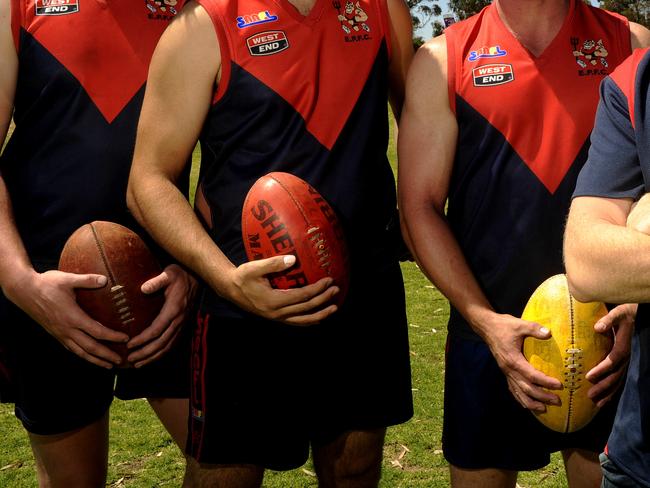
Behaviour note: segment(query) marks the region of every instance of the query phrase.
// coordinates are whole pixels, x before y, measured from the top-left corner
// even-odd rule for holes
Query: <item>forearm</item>
[[[170,180],[161,175],[150,175],[143,179],[132,173],[129,183],[128,199],[129,207],[136,218],[158,243],[180,262],[199,276],[212,288],[221,295],[227,294],[225,276],[235,267],[216,245],[200,223],[186,198]]]
[[[29,274],[34,272],[15,224],[13,211],[10,196],[4,180],[0,172],[0,286],[5,293],[16,288]],[[18,61],[11,30],[11,11],[9,2],[0,2],[0,141],[4,141],[12,118],[18,69]]]
[[[28,256],[15,224],[10,197],[5,184],[4,180],[0,175],[0,287],[7,296],[12,296],[16,290],[24,287],[25,279],[34,272],[31,262]]]
[[[475,332],[488,342],[490,331],[489,325],[496,315],[477,282],[444,216],[430,206],[422,206],[413,209],[406,200],[401,203],[405,214],[404,223],[408,237],[407,241],[420,268],[423,272],[449,300],[452,305],[460,312]]]
[[[621,217],[609,214],[603,218],[594,216],[585,208],[584,199],[577,199],[572,206],[566,230],[564,248],[566,269],[571,291],[579,301],[602,301],[610,303],[637,303],[650,301],[650,236],[624,226],[626,213],[621,213]]]
[[[127,193],[127,203],[136,218],[158,242],[163,247],[181,263],[201,277],[220,294],[225,293],[224,276],[234,267],[214,243],[196,217],[186,198],[175,185],[194,148],[210,106],[220,64],[219,47],[214,27],[207,12],[198,4],[191,2],[179,14],[162,35],[152,58],[138,129]]]

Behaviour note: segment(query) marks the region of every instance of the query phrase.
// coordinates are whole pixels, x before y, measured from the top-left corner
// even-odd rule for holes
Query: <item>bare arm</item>
[[[643,26],[637,23],[630,22],[630,27],[631,43],[632,49],[640,48],[644,48],[650,46],[650,30]]]
[[[67,348],[81,357],[97,365],[108,368],[120,361],[120,356],[95,340],[99,339],[123,342],[129,338],[125,335],[106,328],[90,318],[77,306],[74,295],[74,288],[104,286],[106,278],[98,275],[77,275],[52,271],[38,274],[33,268],[16,227],[11,200],[4,178],[0,175],[0,286],[6,297],[26,312]],[[18,68],[18,61],[11,30],[10,2],[2,0],[0,4],[0,137],[4,142],[12,115]]]
[[[632,205],[632,200],[590,197],[578,197],[573,200],[570,211],[565,236],[564,252],[568,279],[574,296],[581,301],[598,300],[611,303],[638,303],[650,301],[650,236],[626,227],[626,221]]]
[[[550,333],[536,324],[494,312],[473,275],[447,223],[444,211],[454,159],[458,130],[456,119],[449,106],[447,87],[447,62],[445,38],[441,36],[425,44],[416,54],[407,80],[406,99],[400,129],[398,146],[399,158],[399,199],[404,222],[404,231],[414,256],[423,271],[468,321],[470,325],[486,342],[507,378],[511,392],[519,402],[527,408],[544,411],[544,403],[557,403],[559,399],[541,388],[560,388],[560,382],[537,371],[526,361],[521,351],[524,336],[530,335],[546,339]]]
[[[318,322],[336,310],[336,305],[331,305],[315,312],[309,311],[323,306],[339,289],[331,286],[331,278],[324,279],[315,284],[293,290],[273,290],[264,275],[283,270],[293,265],[293,257],[279,257],[247,263],[236,268],[212,240],[196,217],[187,200],[177,188],[175,182],[193,149],[210,106],[214,87],[219,75],[221,62],[217,37],[211,19],[201,6],[189,4],[163,34],[152,59],[139,125],[127,196],[128,205],[135,216],[156,240],[181,262],[194,271],[216,292],[242,308],[267,318],[300,325]]]

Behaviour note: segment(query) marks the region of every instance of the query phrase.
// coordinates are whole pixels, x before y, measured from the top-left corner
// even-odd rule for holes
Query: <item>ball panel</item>
[[[300,287],[328,276],[332,277],[341,290],[335,301],[341,304],[347,291],[348,281],[347,251],[342,231],[335,213],[322,196],[308,184],[299,178],[287,173],[273,172],[259,179],[251,188],[245,200],[242,215],[242,232],[247,255],[250,260],[262,259],[278,255],[293,254],[296,258],[296,264],[286,271],[268,276],[273,287],[283,289]]]
[[[524,341],[523,353],[532,366],[546,374],[561,381],[563,385],[562,390],[552,392],[560,397],[561,406],[547,405],[545,413],[535,413],[536,417],[546,426],[558,432],[573,432],[587,425],[599,409],[587,395],[591,385],[585,378],[585,374],[602,360],[609,352],[613,344],[611,336],[596,333],[593,328],[594,324],[607,313],[605,305],[601,303],[582,303],[577,301],[570,295],[565,275],[556,275],[545,281],[532,295],[522,315],[522,319],[535,322],[551,330],[552,336],[549,340],[541,340],[528,336]]]
[[[149,326],[164,304],[164,295],[161,291],[148,296],[140,291],[141,284],[161,273],[161,267],[140,237],[128,228],[112,222],[96,221],[81,227],[70,236],[64,247],[59,262],[59,270],[81,274],[92,273],[106,275],[109,281],[104,287],[96,289],[76,289],[76,298],[79,305],[87,314],[105,326],[126,333],[131,338]],[[118,353],[125,361],[129,351],[124,344],[105,342],[105,344]]]

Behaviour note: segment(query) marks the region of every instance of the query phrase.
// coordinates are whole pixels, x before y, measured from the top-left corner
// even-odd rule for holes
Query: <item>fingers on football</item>
[[[283,271],[294,265],[296,260],[295,256],[291,255],[285,255],[281,256],[276,256],[269,258],[248,262],[243,264],[242,267],[246,273],[249,273],[258,276],[262,276],[271,273]]]
[[[81,314],[73,319],[74,322],[78,323],[78,328],[93,339],[122,343],[127,342],[129,338],[127,334],[112,329],[105,326],[86,315],[85,313],[81,312]]]
[[[63,342],[64,346],[75,354],[91,363],[104,368],[110,369],[116,365],[121,363],[121,357],[116,353],[107,347],[101,344],[91,337],[85,334],[81,330]]]
[[[524,321],[524,329],[523,331],[525,335],[537,338],[543,340],[549,339],[552,335],[550,329],[546,328],[535,322],[528,322]]]
[[[297,289],[275,291],[276,301],[273,306],[274,310],[270,314],[270,318],[294,325],[310,325],[322,321],[337,310],[337,306],[332,304],[327,304],[339,293],[340,289],[336,286],[332,286],[332,282],[331,278],[324,278],[316,283]]]
[[[615,373],[626,370],[629,356],[628,355],[617,350],[616,345],[607,357],[588,372],[585,377],[590,382],[595,383],[599,381],[603,378]]]
[[[525,364],[522,364],[520,370],[523,376],[527,379],[528,383],[544,388],[552,390],[557,390],[562,388],[562,383],[557,379],[547,375],[536,369],[525,360]],[[551,396],[556,397],[555,395],[551,394]]]
[[[178,318],[169,325],[159,337],[129,354],[128,361],[138,368],[150,363],[158,359],[168,352],[172,347],[182,328],[182,318]]]
[[[588,397],[595,402],[598,407],[604,406],[612,397],[621,385],[622,384],[623,372],[621,371],[608,376],[591,387],[588,392]]]
[[[150,325],[143,330],[140,334],[131,338],[127,345],[128,349],[132,349],[148,343],[163,335],[170,326],[178,321],[182,321],[185,317],[183,304],[187,303],[174,300],[166,300],[160,312]]]
[[[107,284],[107,277],[103,275],[97,274],[79,274],[67,273],[67,278],[71,287],[74,288],[88,288],[92,289],[97,288],[101,288]]]
[[[531,394],[536,393],[534,388],[529,385],[521,379],[509,379],[509,388],[514,397],[524,408],[538,412],[546,412],[546,407],[545,403],[541,401]]]
[[[168,286],[170,282],[170,278],[166,271],[148,280],[141,285],[141,292],[147,294],[151,294],[156,292]]]

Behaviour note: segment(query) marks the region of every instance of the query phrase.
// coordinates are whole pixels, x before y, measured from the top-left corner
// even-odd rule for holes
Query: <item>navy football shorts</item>
[[[138,369],[132,368],[107,370],[92,364],[70,352],[44,329],[0,294],[0,301],[4,302],[1,308],[4,314],[0,319],[3,329],[12,331],[2,336],[6,344],[9,366],[14,385],[12,400],[15,404],[16,415],[28,432],[43,435],[59,434],[85,426],[101,418],[108,409],[114,396],[122,399],[147,398],[189,398],[189,364],[191,328],[187,323],[173,348],[160,360]]]
[[[614,418],[616,402],[609,402],[585,428],[570,434],[557,433],[547,428],[536,419],[533,414],[518,403],[508,389],[506,378],[498,366],[487,345],[481,341],[450,336],[447,340],[443,436],[443,450],[445,457],[450,464],[463,469],[484,469],[491,468],[517,471],[538,469],[550,463],[550,453],[571,448],[583,449],[599,453],[604,449]]]
[[[191,415],[187,453],[200,462],[213,464],[248,463],[277,470],[291,469],[304,464],[308,457],[310,444],[321,445],[332,441],[343,432],[380,428],[404,422],[412,416],[410,363],[403,290],[397,264],[381,281],[366,287],[367,292],[350,292],[343,308],[333,316],[320,324],[308,327],[289,326],[256,318],[224,318],[214,315],[205,306],[200,313],[193,341]],[[401,286],[381,286],[391,280]]]

